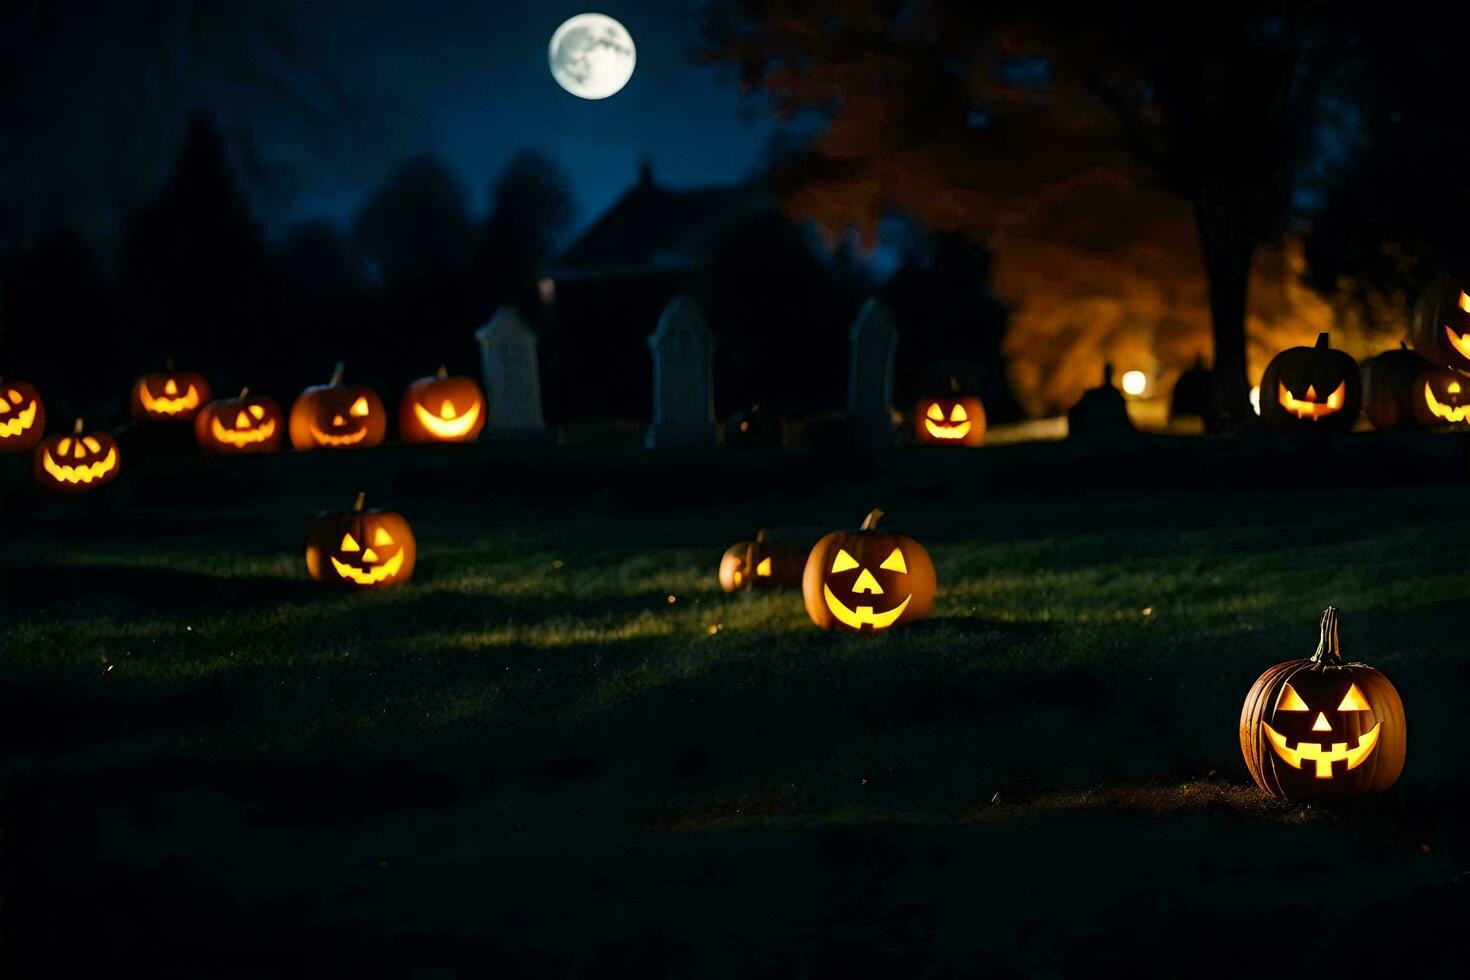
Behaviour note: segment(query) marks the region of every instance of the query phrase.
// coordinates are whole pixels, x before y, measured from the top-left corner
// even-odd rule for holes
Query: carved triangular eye
[[[1459,296],[1458,305],[1461,310],[1466,312],[1470,312],[1470,296],[1466,292],[1462,290]]]
[[[772,560],[769,556],[759,562],[756,567],[756,575],[764,577],[769,577],[772,572]]]
[[[23,399],[21,394],[12,388],[8,393],[9,400],[15,405],[19,405]]]
[[[63,437],[57,445],[57,455],[64,456],[67,454],[72,444],[72,439],[69,437]]]
[[[379,547],[393,544],[394,540],[389,532],[382,527],[375,529],[373,540],[373,545]]]
[[[265,409],[262,405],[254,404],[248,405],[248,410],[251,416],[258,420],[262,419],[265,414]]]
[[[944,421],[944,414],[941,406],[937,403],[931,403],[929,408],[926,414],[929,419],[936,421]]]
[[[835,573],[847,571],[858,567],[859,563],[844,549],[840,549],[836,557],[835,557],[831,568],[831,572]]]
[[[349,532],[343,536],[340,546],[340,550],[344,552],[356,552],[361,550],[360,546]]]
[[[82,439],[85,445],[92,453],[100,452],[101,448],[101,443],[94,437],[90,436],[86,436]]]
[[[358,417],[366,416],[370,414],[370,406],[365,396],[360,396],[352,405],[349,410],[349,414]]]
[[[950,421],[956,423],[966,421],[968,417],[965,409],[962,405],[956,404],[953,409],[950,416]]]
[[[1363,711],[1370,710],[1370,705],[1356,683],[1352,684],[1338,707],[1338,711]]]
[[[903,573],[907,573],[906,563],[903,555],[901,549],[895,548],[880,566],[881,569]]]
[[[1284,689],[1277,704],[1277,711],[1306,711],[1310,710],[1308,706],[1291,685],[1287,684]]]

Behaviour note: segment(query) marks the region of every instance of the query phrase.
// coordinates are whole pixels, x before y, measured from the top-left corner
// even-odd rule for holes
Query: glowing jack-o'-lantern
[[[0,378],[0,452],[17,452],[30,450],[40,441],[44,433],[45,413],[44,405],[36,389],[28,383],[16,381],[6,382]]]
[[[769,540],[765,529],[760,529],[752,540],[738,542],[725,551],[720,563],[718,577],[724,592],[733,592],[743,588],[760,589],[793,586],[801,582],[806,558],[805,551],[789,545]]]
[[[1358,417],[1362,400],[1362,381],[1356,362],[1346,352],[1330,349],[1328,333],[1320,333],[1314,347],[1294,347],[1278,353],[1269,363],[1262,378],[1260,402],[1262,423],[1275,427],[1303,427],[1317,429],[1350,429]]]
[[[83,420],[77,419],[71,434],[50,436],[42,440],[33,452],[33,474],[38,484],[46,489],[64,492],[78,492],[93,489],[114,480],[120,471],[121,459],[118,447],[111,435],[102,431],[84,433]]]
[[[1422,292],[1415,306],[1410,325],[1410,334],[1414,349],[1435,364],[1470,372],[1470,293],[1465,292],[1469,281],[1446,275],[1435,280]]]
[[[329,384],[309,387],[294,401],[289,418],[289,433],[292,444],[298,451],[317,448],[348,449],[376,447],[383,441],[387,425],[385,409],[376,392],[368,386],[342,384],[344,365],[338,362]]]
[[[1414,384],[1413,412],[1415,420],[1426,426],[1470,425],[1470,379],[1449,368],[1430,368],[1420,373]]]
[[[134,419],[142,421],[191,421],[202,406],[211,400],[211,388],[203,376],[199,373],[174,371],[172,358],[166,360],[164,372],[143,375],[134,382],[130,395],[130,414]]]
[[[1406,724],[1403,706],[1396,689],[1379,670],[1359,662],[1342,662],[1336,608],[1328,608],[1322,616],[1320,645],[1311,657],[1274,665],[1259,677],[1246,697],[1238,725],[1241,748],[1252,777],[1264,791],[1280,799],[1292,801],[1377,792],[1390,788],[1402,772],[1406,751]]]
[[[833,629],[881,631],[926,617],[932,608],[936,582],[935,569],[926,550],[913,539],[903,535],[880,531],[876,528],[883,511],[874,508],[857,531],[834,532],[823,537],[810,552],[803,575],[803,596],[808,614],[821,629]]]
[[[272,398],[250,395],[248,388],[242,390],[237,398],[218,399],[205,406],[196,417],[194,424],[197,443],[204,452],[223,454],[267,453],[276,451],[283,440],[285,421],[279,406]]]
[[[986,426],[986,415],[981,401],[976,395],[959,395],[957,379],[950,378],[951,394],[943,397],[936,396],[920,398],[915,413],[915,436],[918,443],[931,445],[978,446],[983,442]]]
[[[440,366],[436,375],[418,379],[408,386],[399,407],[399,434],[404,443],[471,442],[476,440],[486,421],[484,397],[477,383],[468,377],[449,376],[446,367]]]
[[[1360,366],[1363,385],[1363,413],[1375,429],[1412,428],[1418,424],[1415,409],[1416,386],[1421,374],[1433,365],[1402,343],[1400,349],[1383,352],[1365,360]]]
[[[305,555],[309,574],[315,580],[352,589],[379,588],[407,582],[412,576],[416,559],[416,542],[408,522],[398,513],[364,509],[365,493],[359,493],[351,510],[343,512],[324,512],[309,526]]]

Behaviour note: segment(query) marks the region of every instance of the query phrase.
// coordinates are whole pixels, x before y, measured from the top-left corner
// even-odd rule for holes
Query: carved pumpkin
[[[1329,607],[1322,616],[1320,645],[1310,658],[1289,661],[1270,668],[1256,681],[1247,696],[1240,716],[1239,739],[1247,767],[1259,788],[1279,799],[1293,801],[1379,792],[1392,786],[1403,770],[1406,748],[1406,725],[1403,705],[1394,687],[1381,672],[1363,663],[1343,663],[1339,642],[1337,609]]]
[[[205,406],[194,420],[196,440],[201,450],[211,453],[226,454],[267,453],[277,451],[283,439],[285,422],[280,406],[270,397],[251,396],[248,388],[242,390],[237,398],[218,399]]]
[[[33,455],[33,474],[38,484],[45,489],[63,492],[78,492],[92,489],[114,480],[120,471],[121,461],[119,448],[111,435],[103,431],[84,433],[83,420],[78,418],[71,434],[48,436],[36,446]]]
[[[175,371],[171,357],[166,362],[164,372],[143,375],[134,382],[130,395],[130,414],[135,420],[150,421],[190,421],[211,398],[211,388],[203,376],[197,373]]]
[[[417,379],[409,385],[400,404],[398,421],[401,440],[406,443],[474,442],[485,425],[485,400],[479,385],[469,377],[448,375],[446,367],[440,366],[436,375]]]
[[[1410,334],[1414,349],[1435,364],[1470,372],[1470,296],[1465,289],[1468,284],[1450,276],[1440,276],[1420,294],[1411,319]]]
[[[927,396],[919,399],[915,413],[915,434],[917,443],[927,445],[978,446],[983,442],[986,426],[986,417],[982,402],[977,396],[960,394],[958,380],[952,377],[950,381],[950,394],[946,396]]]
[[[0,452],[18,452],[31,450],[42,439],[46,419],[44,405],[36,389],[28,383],[16,381],[6,382],[0,378]]]
[[[1271,427],[1325,430],[1346,430],[1351,428],[1358,416],[1362,401],[1362,381],[1356,362],[1346,352],[1330,349],[1328,333],[1319,334],[1315,346],[1290,348],[1277,354],[1269,363],[1262,378],[1260,400],[1262,422]]]
[[[1433,366],[1404,343],[1401,348],[1384,352],[1367,359],[1360,365],[1363,385],[1363,412],[1374,429],[1413,428],[1417,424],[1414,408],[1416,383],[1422,373]]]
[[[883,511],[874,508],[857,531],[834,532],[823,537],[809,554],[803,577],[803,592],[806,609],[814,622],[823,629],[882,631],[926,617],[932,608],[936,582],[935,570],[926,549],[907,536],[876,530]]]
[[[1451,369],[1432,367],[1421,372],[1415,381],[1413,389],[1413,417],[1419,424],[1427,426],[1470,425],[1470,379]]]
[[[383,442],[387,425],[385,409],[377,393],[367,386],[342,384],[344,365],[338,362],[329,384],[309,387],[294,401],[289,418],[289,432],[292,445],[300,451],[317,448],[350,449],[375,447]]]
[[[765,529],[760,529],[751,541],[738,542],[726,550],[721,560],[718,576],[722,589],[726,592],[733,592],[742,588],[760,589],[795,585],[801,583],[806,556],[802,549],[769,540]]]
[[[343,512],[324,512],[313,521],[307,535],[305,556],[309,574],[314,580],[353,590],[379,588],[407,582],[412,576],[416,559],[416,543],[408,522],[399,513],[364,509],[365,493],[359,493],[351,510]]]

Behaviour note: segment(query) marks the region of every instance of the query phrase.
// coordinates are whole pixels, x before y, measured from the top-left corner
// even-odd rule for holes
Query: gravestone
[[[474,333],[481,350],[482,373],[487,402],[487,421],[483,431],[490,437],[536,437],[546,432],[542,409],[536,337],[513,307],[505,306],[499,309],[488,323]]]
[[[1068,412],[1068,437],[1075,439],[1104,439],[1130,435],[1135,432],[1128,414],[1126,402],[1122,393],[1113,384],[1113,367],[1111,363],[1103,365],[1102,384],[1096,388],[1086,389],[1078,401]]]
[[[647,338],[653,361],[653,417],[645,438],[647,448],[718,446],[719,438],[714,409],[712,372],[716,340],[693,303],[682,295],[675,295],[665,308],[654,333]]]
[[[861,445],[869,447],[893,445],[896,441],[897,434],[893,416],[894,362],[899,335],[891,314],[876,298],[869,298],[861,308],[849,332],[850,348],[847,417],[851,437]]]

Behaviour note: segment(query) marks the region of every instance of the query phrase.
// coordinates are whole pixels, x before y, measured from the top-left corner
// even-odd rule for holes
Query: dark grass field
[[[72,976],[85,963],[114,976],[338,977],[1215,975],[1267,968],[1393,975],[1470,956],[1470,659],[1463,447],[1451,437],[1401,441],[1355,435],[1330,444],[1160,441],[1082,449],[1067,444],[893,454],[859,464],[797,453],[675,455],[533,446],[220,460],[151,459],[98,499],[36,501],[21,460],[0,459],[6,503],[0,561],[0,925],[6,976]],[[1409,766],[1395,791],[1355,806],[1324,809],[1274,804],[1249,783],[1235,738],[1241,699],[1265,666],[1311,653],[1323,606],[1342,608],[1344,652],[1385,669],[1409,712]],[[941,584],[932,620],[884,637],[823,635],[809,625],[797,594],[724,597],[713,576],[721,549],[761,526],[805,544],[875,507],[930,548]],[[421,559],[412,585],[376,595],[323,594],[305,579],[300,540],[316,510],[347,507],[357,489],[414,523]]]

